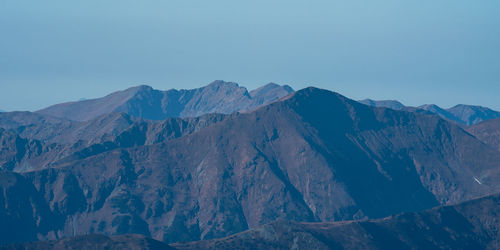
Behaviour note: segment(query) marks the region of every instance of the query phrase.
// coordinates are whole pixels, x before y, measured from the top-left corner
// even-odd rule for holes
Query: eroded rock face
[[[34,188],[33,196],[42,197],[40,203],[47,207],[49,219],[59,222],[43,230],[33,227],[37,239],[50,239],[90,233],[119,234],[138,233],[166,242],[190,241],[223,237],[281,219],[310,222],[340,221],[370,218],[379,218],[406,211],[421,211],[435,206],[460,202],[499,190],[500,153],[475,138],[461,128],[434,115],[375,108],[366,106],[329,91],[308,87],[285,98],[251,112],[224,116],[211,115],[197,118],[182,119],[178,118],[159,122],[136,120],[116,135],[106,133],[105,139],[93,144],[89,142],[66,156],[17,175]],[[105,125],[105,131],[116,131]]]

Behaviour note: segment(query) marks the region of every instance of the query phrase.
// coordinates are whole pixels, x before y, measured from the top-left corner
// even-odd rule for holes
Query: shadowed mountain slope
[[[16,244],[0,247],[3,250],[24,250],[22,249],[31,250],[94,250],[98,249],[119,250],[127,249],[132,250],[165,250],[174,249],[166,244],[140,235],[128,235],[112,236],[110,237],[102,235],[87,235],[83,236],[78,236],[55,241],[38,242],[22,244]]]
[[[417,213],[405,213],[378,220],[344,222],[334,223],[304,223],[284,221],[278,221],[241,233],[224,238],[215,240],[171,245],[179,249],[498,249],[500,245],[500,219],[498,215],[500,211],[500,195],[497,194],[453,206],[441,207]]]
[[[49,228],[60,223],[60,221],[50,209],[44,197],[29,180],[18,174],[0,170],[0,245],[12,242],[21,242],[39,240],[38,234],[42,233],[46,233],[52,229]]]
[[[215,81],[210,84],[201,88],[189,90],[174,90],[162,91],[156,90],[148,86],[141,86],[130,88],[126,90],[113,93],[107,96],[102,98],[59,104],[37,111],[38,113],[78,121],[85,121],[90,120],[102,115],[115,112],[122,112],[136,117],[154,120],[161,120],[171,117],[194,117],[209,113],[218,113],[229,114],[238,111],[243,111],[252,109],[279,99],[293,92],[289,86],[281,86],[274,84],[270,84],[248,93],[247,89],[235,83],[220,81]]]

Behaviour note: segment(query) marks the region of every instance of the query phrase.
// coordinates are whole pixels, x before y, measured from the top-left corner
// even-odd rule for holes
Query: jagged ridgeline
[[[39,111],[37,113],[78,121],[84,121],[93,119],[104,114],[115,112],[122,112],[137,117],[154,120],[162,120],[171,117],[194,117],[209,113],[216,113],[229,114],[238,111],[250,110],[273,101],[275,101],[293,92],[292,88],[286,85],[282,86],[272,83],[270,83],[262,87],[249,92],[246,88],[242,87],[233,82],[215,81],[208,85],[197,89],[185,90],[178,90],[174,89],[166,91],[156,90],[148,86],[141,86],[130,88],[126,90],[113,93],[103,98],[80,101],[55,105]]]

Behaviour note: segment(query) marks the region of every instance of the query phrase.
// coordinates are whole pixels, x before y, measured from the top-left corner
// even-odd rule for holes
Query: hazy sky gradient
[[[408,105],[434,103],[446,107],[459,103],[485,105],[500,111],[500,0],[427,0],[339,1],[255,0],[251,1],[135,0],[91,0],[79,1],[57,0],[1,0],[0,5],[0,110],[36,110],[54,103],[102,96],[114,91],[141,84],[147,84],[159,89],[200,87],[218,79],[237,82],[251,89],[269,82],[288,84],[296,89],[313,86],[334,90],[354,99],[397,99]]]

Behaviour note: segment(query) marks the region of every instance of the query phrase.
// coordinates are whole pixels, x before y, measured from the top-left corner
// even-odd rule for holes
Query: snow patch
[[[476,182],[481,185],[482,185],[482,182],[478,179],[475,177],[473,177]]]

